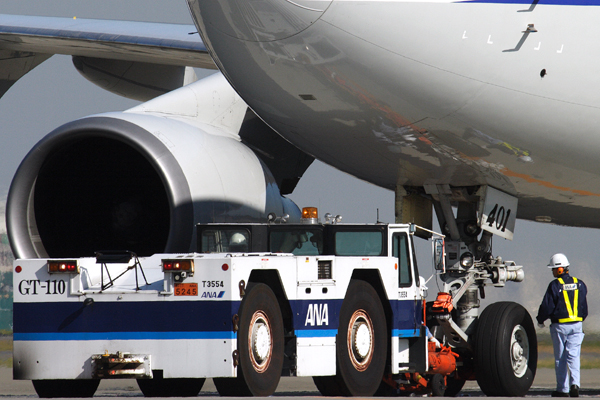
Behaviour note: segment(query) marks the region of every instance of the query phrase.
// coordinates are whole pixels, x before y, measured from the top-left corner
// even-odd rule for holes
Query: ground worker
[[[560,252],[551,257],[548,267],[552,269],[553,276],[557,278],[550,283],[538,311],[537,319],[539,327],[543,329],[546,318],[551,320],[550,331],[554,349],[555,369],[557,384],[556,391],[552,392],[552,397],[579,397],[580,377],[580,356],[581,344],[584,337],[582,322],[588,316],[588,310],[586,297],[587,289],[584,282],[569,275],[569,262],[566,256]]]

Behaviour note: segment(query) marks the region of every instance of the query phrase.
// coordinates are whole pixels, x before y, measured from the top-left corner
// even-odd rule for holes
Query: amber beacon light
[[[318,209],[315,207],[305,207],[303,208],[302,209],[302,222],[305,223],[318,223]]]

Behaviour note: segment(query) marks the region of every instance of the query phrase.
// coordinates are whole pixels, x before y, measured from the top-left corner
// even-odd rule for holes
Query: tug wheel
[[[533,322],[527,310],[519,304],[512,302],[498,302],[490,305],[484,310],[479,319],[475,336],[475,361],[477,381],[482,391],[488,396],[525,396],[532,384],[535,376],[537,364],[537,340]]]
[[[442,397],[446,395],[445,394],[447,387],[445,381],[444,376],[440,374],[434,374],[429,382],[431,386],[431,392],[432,396],[438,397]]]
[[[221,396],[270,396],[276,390],[282,371],[284,355],[284,343],[283,320],[278,301],[272,290],[266,284],[258,283],[247,288],[238,313],[240,317],[237,344],[239,355],[239,364],[237,368],[237,378],[214,378],[213,380],[218,391]]]
[[[336,381],[336,376],[314,376],[313,381],[315,385],[319,391],[323,396],[331,396],[340,397],[345,395],[342,390]]]
[[[101,379],[74,379],[72,380],[33,380],[32,382],[36,392],[40,398],[75,398],[92,397],[97,389]]]
[[[348,288],[346,297],[342,304],[339,320],[339,325],[336,342],[336,356],[337,372],[335,377],[321,377],[314,379],[316,385],[323,395],[330,396],[373,396],[378,389],[383,379],[386,357],[388,338],[385,314],[379,298],[373,287],[364,281],[352,280]]]
[[[450,377],[447,377],[446,382],[445,398],[446,397],[456,397],[458,394],[462,389],[466,381],[465,379],[458,379]]]
[[[138,386],[145,397],[196,397],[199,393],[205,381],[205,378],[177,378],[169,379],[156,378],[152,379],[137,379]]]

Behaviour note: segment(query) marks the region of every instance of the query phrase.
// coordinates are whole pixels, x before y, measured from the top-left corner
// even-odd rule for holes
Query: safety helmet
[[[231,236],[230,241],[230,245],[241,245],[246,244],[246,238],[243,234],[239,233],[235,233]]]
[[[564,254],[560,253],[557,253],[551,257],[550,261],[548,265],[548,268],[566,268],[570,266],[569,262],[567,258]]]

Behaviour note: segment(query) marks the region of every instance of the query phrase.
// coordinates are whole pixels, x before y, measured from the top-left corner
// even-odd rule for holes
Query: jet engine
[[[291,201],[282,196],[271,171],[252,150],[243,143],[237,133],[247,108],[231,90],[224,95],[222,89],[224,78],[207,78],[211,84],[199,82],[170,93],[123,113],[108,113],[84,118],[61,126],[41,140],[24,159],[13,180],[7,202],[7,228],[13,251],[18,258],[92,256],[98,250],[130,250],[141,256],[164,252],[175,253],[195,250],[195,224],[202,222],[266,221],[266,215],[271,212],[299,217],[298,207]],[[199,100],[202,93],[207,93],[208,100]]]

